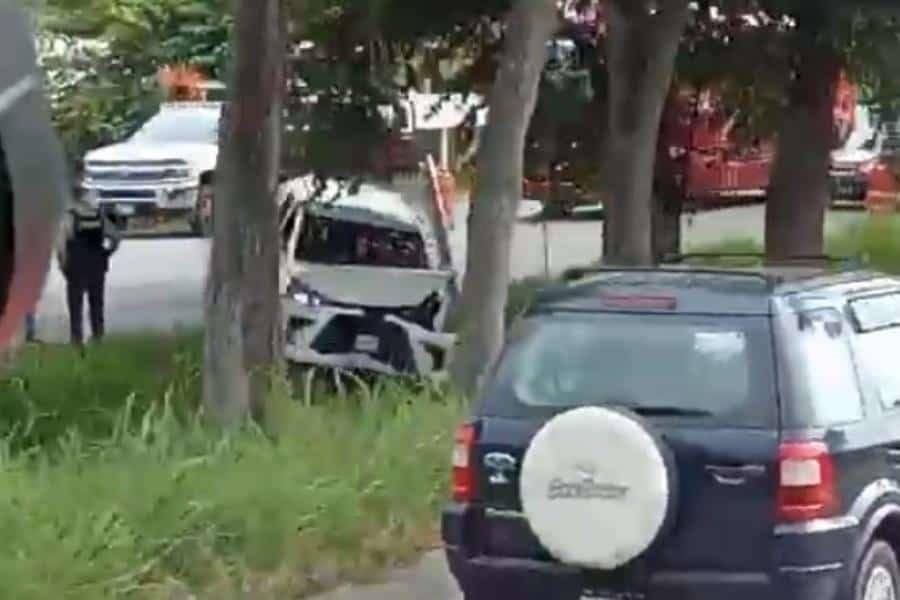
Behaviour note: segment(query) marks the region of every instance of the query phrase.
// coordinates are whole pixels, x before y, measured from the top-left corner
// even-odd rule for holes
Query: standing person
[[[34,313],[31,312],[26,315],[25,324],[25,341],[28,343],[33,343],[37,340],[36,325],[36,317]]]
[[[84,342],[83,324],[84,318],[84,296],[88,296],[89,312],[92,336],[95,341],[101,340],[105,333],[105,286],[110,257],[119,247],[119,236],[115,227],[103,212],[83,201],[75,201],[65,220],[59,248],[59,263],[67,283],[67,301],[70,320],[71,343],[81,347]]]

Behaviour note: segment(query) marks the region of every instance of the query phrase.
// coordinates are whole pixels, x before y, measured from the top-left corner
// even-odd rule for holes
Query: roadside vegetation
[[[26,600],[62,597],[74,600],[125,597],[160,599],[198,597],[273,599],[301,597],[345,581],[368,579],[435,546],[438,509],[447,495],[447,472],[453,427],[464,415],[464,403],[433,386],[419,383],[359,384],[344,396],[316,388],[309,403],[282,377],[272,377],[265,422],[225,432],[207,427],[201,395],[202,335],[197,331],[170,336],[142,335],[114,338],[80,356],[65,346],[26,347],[0,377],[0,432],[0,538],[0,580],[4,597]],[[827,245],[833,255],[861,257],[874,268],[900,274],[900,218],[874,219],[831,236]],[[545,281],[528,279],[511,287],[508,319],[519,316]],[[762,249],[751,240],[730,239],[696,252],[757,252]]]
[[[900,274],[900,217],[892,216],[873,216],[857,224],[832,233],[826,237],[826,254],[832,258],[847,259],[849,267],[854,264],[859,267],[881,271],[892,274]],[[762,245],[749,238],[730,238],[715,244],[699,246],[690,249],[690,252],[716,254],[763,254]],[[735,259],[727,258],[716,262],[730,265],[735,263]],[[743,265],[749,261],[741,259]],[[759,262],[751,259],[748,263]]]
[[[83,358],[63,347],[28,348],[0,378],[4,438],[0,447],[0,596],[22,600],[141,598],[297,598],[343,581],[369,578],[434,546],[437,509],[445,498],[453,424],[462,416],[462,404],[435,389],[420,385],[375,386],[342,396],[317,395],[314,403],[300,403],[287,384],[276,383],[269,392],[268,425],[252,425],[224,434],[208,428],[198,409],[201,350],[199,334],[172,337],[136,336],[109,340]]]

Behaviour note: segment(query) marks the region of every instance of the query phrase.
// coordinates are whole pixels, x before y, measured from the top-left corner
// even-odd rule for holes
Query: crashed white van
[[[319,200],[305,200],[303,196],[293,196],[282,205],[283,307],[287,360],[300,365],[393,375],[435,375],[444,370],[454,343],[454,336],[443,332],[449,304],[456,285],[454,272],[441,268],[435,233],[425,216],[412,208],[399,193],[373,185],[362,185],[358,193],[329,200],[330,191],[321,194]]]

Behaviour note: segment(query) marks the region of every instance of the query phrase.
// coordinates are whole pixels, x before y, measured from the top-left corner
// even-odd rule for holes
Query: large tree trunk
[[[458,321],[460,343],[452,368],[453,380],[463,391],[472,392],[477,389],[482,377],[500,351],[505,333],[504,313],[508,291],[512,239],[517,211],[521,198],[525,137],[536,103],[538,86],[546,58],[546,45],[558,25],[556,2],[552,0],[517,0],[507,18],[505,43],[495,81],[489,96],[490,118],[483,135],[478,156],[478,175],[468,226],[467,264]]]
[[[282,120],[283,74],[283,16],[281,0],[238,0],[234,46],[235,62],[231,89],[232,100],[223,117],[222,144],[217,170],[213,249],[206,296],[205,403],[209,415],[222,425],[232,425],[251,415],[260,417],[271,369],[280,364],[282,349],[280,305],[278,294],[279,254],[276,201]]]
[[[830,191],[828,176],[831,151],[835,142],[833,110],[840,65],[832,49],[805,39],[797,54],[795,68],[788,92],[788,102],[779,131],[777,148],[766,211],[766,253],[768,261],[776,261],[794,258],[818,256],[824,254],[824,234],[825,216]]]
[[[652,224],[652,196],[657,147],[662,110],[670,88],[677,50],[689,13],[689,0],[662,0],[656,3],[645,0],[613,0],[606,5],[609,18],[607,49],[610,84],[609,129],[607,144],[607,167],[604,171],[609,173],[608,205],[606,209],[605,240],[605,261],[612,264],[633,265],[647,265],[653,263]]]

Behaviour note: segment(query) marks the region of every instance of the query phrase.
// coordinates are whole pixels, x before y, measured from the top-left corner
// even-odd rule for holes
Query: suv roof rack
[[[766,253],[744,252],[714,252],[710,253],[694,252],[696,253],[670,254],[665,257],[662,264],[683,264],[695,260],[750,259],[759,260],[762,267],[776,268],[783,267],[837,266],[846,270],[857,270],[863,267],[862,261],[857,257],[836,257],[824,254],[820,255],[796,255],[779,259],[775,261],[767,260]]]
[[[762,270],[748,269],[734,269],[710,267],[672,267],[664,265],[656,267],[595,266],[591,267],[578,267],[569,269],[564,272],[562,278],[566,282],[574,282],[595,275],[622,273],[657,273],[661,272],[679,274],[698,274],[744,276],[774,283],[774,278]]]
[[[697,253],[670,255],[660,266],[639,267],[599,266],[578,267],[566,270],[563,274],[563,281],[571,283],[595,275],[618,273],[651,273],[656,272],[726,276],[755,278],[764,282],[773,287],[792,281],[810,280],[832,272],[836,266],[838,272],[851,272],[863,270],[862,262],[853,258],[831,257],[826,255],[816,256],[798,256],[766,263],[764,254],[760,253]],[[693,260],[731,259],[759,259],[759,264],[744,266],[730,266],[707,265],[693,266],[686,264]]]

